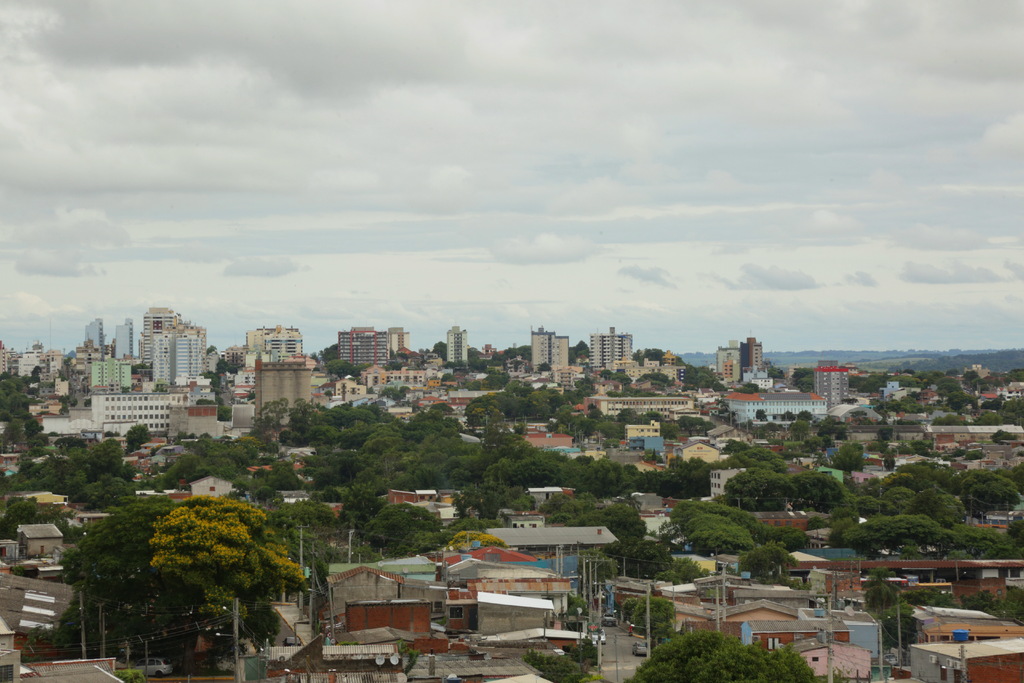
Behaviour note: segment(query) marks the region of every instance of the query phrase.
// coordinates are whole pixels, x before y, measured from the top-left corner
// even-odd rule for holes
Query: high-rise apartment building
[[[387,362],[390,357],[388,350],[388,331],[378,331],[371,327],[353,327],[348,331],[338,331],[338,351],[340,359],[357,365],[366,364],[372,365]]]
[[[460,365],[464,365],[468,363],[468,331],[462,329],[458,326],[453,326],[447,333],[447,362]]]
[[[115,335],[113,357],[119,359],[132,358],[134,354],[134,324],[132,318],[125,318],[124,324],[115,326]]]
[[[615,327],[610,327],[608,333],[591,333],[590,338],[590,363],[592,368],[610,368],[615,361],[632,358],[633,348],[632,334],[616,333]]]
[[[535,369],[545,362],[552,368],[569,366],[569,336],[558,336],[554,331],[546,331],[542,326],[535,330],[531,330],[531,362]]]
[[[402,327],[392,327],[387,330],[388,338],[388,348],[389,354],[394,355],[404,348],[412,351],[411,340],[411,334]]]
[[[101,358],[105,358],[106,346],[103,323],[102,319],[98,318],[87,324],[85,328],[85,341],[91,341],[95,347],[101,353]]]
[[[249,351],[264,353],[274,357],[284,358],[290,356],[303,354],[303,338],[301,332],[296,328],[285,328],[281,325],[271,328],[261,328],[246,332],[246,346]]]
[[[745,342],[740,342],[740,352],[741,372],[747,370],[759,370],[765,368],[762,348],[762,344],[753,337],[748,337]]]
[[[109,358],[102,361],[95,362],[90,365],[91,381],[91,390],[95,393],[102,391],[116,393],[130,391],[132,386],[131,361]]]
[[[740,359],[741,355],[741,348],[738,340],[730,340],[727,347],[718,347],[716,354],[716,371],[725,381],[736,382],[740,380],[742,364]]]
[[[182,322],[181,317],[171,309],[163,307],[152,307],[143,315],[143,328],[139,338],[139,356],[144,364],[152,366],[153,362],[152,340],[154,335],[177,328]]]
[[[143,362],[151,366],[153,380],[157,382],[169,383],[180,377],[197,377],[206,371],[206,363],[207,337],[205,328],[192,325],[171,309],[154,307],[147,311],[143,319],[143,330],[139,342],[139,354]]]
[[[843,402],[849,392],[849,368],[841,366],[835,360],[820,360],[814,371],[814,393],[824,398],[828,409]]]
[[[152,368],[153,380],[157,382],[173,382],[180,377],[195,378],[207,371],[206,351],[207,347],[206,332],[204,328],[190,326],[162,332],[152,337]]]

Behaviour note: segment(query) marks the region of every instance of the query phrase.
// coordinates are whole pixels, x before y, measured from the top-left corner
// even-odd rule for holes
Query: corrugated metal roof
[[[484,592],[477,592],[477,602],[479,603],[538,609],[553,610],[553,602],[550,600]]]
[[[355,645],[343,645],[323,646],[322,651],[324,660],[333,659],[356,658],[374,657],[378,655],[389,655],[398,652],[398,645],[391,643],[373,643],[375,644]]]
[[[747,622],[751,630],[755,633],[762,633],[775,632],[779,633],[823,631],[828,627],[825,619],[808,619],[806,620],[755,620]],[[849,631],[848,627],[840,621],[832,619],[832,631]]]
[[[977,641],[971,641],[963,643],[950,642],[944,643],[917,644],[910,647],[927,652],[956,658],[960,657],[961,646],[967,658],[989,657],[1010,654],[1017,654],[1024,653],[1024,638]]]
[[[495,528],[487,529],[486,533],[496,536],[509,545],[515,547],[570,545],[578,543],[585,545],[603,545],[616,542],[617,538],[606,526],[595,527],[555,527],[510,529],[506,528]]]

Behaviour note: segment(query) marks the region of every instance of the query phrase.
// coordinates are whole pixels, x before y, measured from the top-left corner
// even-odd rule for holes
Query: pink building
[[[871,651],[854,644],[843,642],[833,642],[833,671],[837,671],[843,676],[850,680],[871,680]],[[827,676],[828,647],[816,638],[797,641],[791,647],[802,656],[817,676]]]

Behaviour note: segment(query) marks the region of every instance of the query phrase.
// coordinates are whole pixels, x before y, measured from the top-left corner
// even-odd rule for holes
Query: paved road
[[[629,635],[627,629],[619,627],[606,627],[607,642],[603,647],[603,664],[601,673],[607,680],[619,683],[625,681],[634,674],[637,667],[645,661],[644,657],[632,655],[632,644],[641,640]]]

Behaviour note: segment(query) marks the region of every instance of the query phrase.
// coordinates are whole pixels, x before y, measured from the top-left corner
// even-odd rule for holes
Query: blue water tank
[[[751,577],[751,573],[748,571],[745,571],[741,572],[741,579],[745,580],[749,580]]]
[[[969,630],[965,629],[954,629],[952,632],[953,642],[967,642],[969,635]]]

